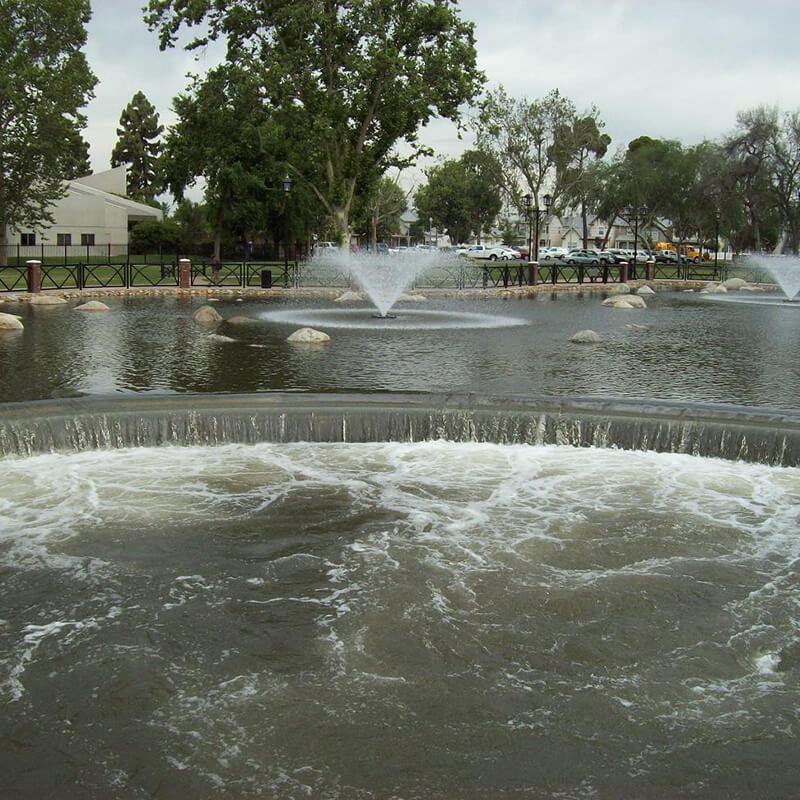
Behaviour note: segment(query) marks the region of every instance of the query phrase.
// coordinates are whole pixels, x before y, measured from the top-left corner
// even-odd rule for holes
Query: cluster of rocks
[[[644,296],[656,294],[650,286],[644,284],[633,290],[630,285],[622,283],[609,287],[610,296],[602,301],[602,305],[611,309],[616,310],[647,309]],[[595,344],[603,342],[601,338],[594,330],[587,329],[576,332],[569,337],[569,341],[579,344]],[[633,330],[645,330],[647,325],[628,324],[624,327]]]
[[[30,306],[55,307],[67,305],[68,301],[63,296],[37,293],[24,298]],[[23,330],[24,326],[21,321],[22,316],[3,312],[0,316],[0,330]],[[75,311],[90,312],[108,311],[111,309],[105,303],[95,300],[90,300],[74,308]],[[0,303],[6,304],[22,302],[23,298],[13,293],[0,295]]]

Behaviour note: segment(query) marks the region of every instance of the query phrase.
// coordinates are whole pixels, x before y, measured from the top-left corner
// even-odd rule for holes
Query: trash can
[[[261,276],[261,288],[272,288],[272,274],[271,270],[262,270],[260,274]]]

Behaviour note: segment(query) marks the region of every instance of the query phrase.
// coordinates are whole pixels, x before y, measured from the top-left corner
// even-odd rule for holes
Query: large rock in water
[[[309,327],[304,327],[292,333],[286,340],[290,342],[313,343],[325,343],[330,341],[330,336],[324,332],[313,329]]]
[[[594,344],[599,343],[602,341],[599,335],[594,330],[586,329],[577,332],[570,337],[568,341],[581,344]]]
[[[76,311],[94,312],[99,311],[108,311],[111,309],[105,303],[96,300],[92,300],[75,307]]]
[[[56,295],[34,294],[30,298],[29,302],[31,305],[46,306],[53,306],[64,305],[68,302],[62,297]]]
[[[222,321],[223,317],[212,307],[208,305],[204,305],[197,309],[192,316],[193,321],[202,325],[215,325]]]
[[[605,299],[602,303],[603,306],[619,309],[640,308],[647,308],[646,304],[643,298],[637,295],[631,294],[626,294],[622,295],[615,295]]]
[[[363,294],[356,292],[348,290],[341,294],[341,295],[334,299],[334,302],[340,303],[353,302],[363,302],[365,298],[364,298]]]
[[[24,327],[19,318],[15,315],[3,313],[0,313],[0,330],[22,330]]]

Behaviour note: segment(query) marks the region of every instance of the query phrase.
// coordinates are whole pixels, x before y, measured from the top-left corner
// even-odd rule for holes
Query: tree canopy
[[[502,206],[500,187],[500,166],[491,155],[474,150],[465,152],[458,160],[448,160],[427,170],[428,183],[417,191],[415,200],[418,213],[423,220],[430,220],[436,227],[447,231],[452,244],[467,241],[473,232],[479,240],[483,231],[489,229],[494,222]]]
[[[461,20],[452,0],[377,0],[312,2],[277,0],[149,0],[147,20],[152,28],[159,29],[161,48],[173,46],[181,29],[200,25],[203,32],[186,46],[191,49],[223,36],[227,39],[227,65],[240,65],[254,75],[274,123],[281,126],[286,147],[286,167],[296,180],[308,187],[331,218],[341,241],[348,235],[352,204],[357,193],[368,194],[388,168],[411,160],[418,153],[417,130],[435,116],[458,120],[460,105],[473,99],[484,79],[477,67],[472,23]],[[404,142],[409,154],[401,158],[397,149]]]
[[[86,26],[90,18],[89,0],[6,0],[3,4],[3,23],[0,29],[0,187],[0,245],[5,244],[7,227],[34,226],[52,221],[50,209],[52,202],[63,195],[63,179],[68,164],[72,163],[75,138],[86,123],[80,109],[91,99],[96,81],[81,50],[86,40]]]

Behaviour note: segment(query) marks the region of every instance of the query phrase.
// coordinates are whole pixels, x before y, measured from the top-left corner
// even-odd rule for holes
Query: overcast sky
[[[611,152],[639,135],[677,139],[686,144],[719,138],[734,128],[737,112],[762,104],[778,106],[781,111],[800,110],[800,2],[794,0],[660,0],[460,0],[462,16],[475,22],[479,64],[486,74],[488,89],[503,84],[511,96],[535,99],[557,88],[582,111],[596,105],[612,139]],[[187,86],[187,72],[203,72],[219,60],[219,47],[197,56],[176,50],[160,53],[156,37],[142,21],[142,0],[92,0],[93,17],[88,29],[87,58],[99,81],[88,109],[88,126],[85,132],[94,171],[108,168],[120,114],[137,90],[142,90],[157,109],[165,126],[172,122],[171,99]],[[458,156],[470,143],[470,135],[459,141],[453,124],[436,120],[421,136],[439,155]]]

